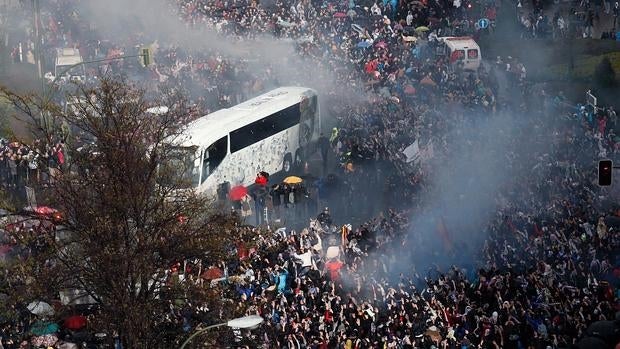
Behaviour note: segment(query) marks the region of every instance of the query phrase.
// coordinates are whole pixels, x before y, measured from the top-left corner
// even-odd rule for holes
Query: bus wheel
[[[302,170],[303,168],[303,158],[302,153],[303,155],[303,150],[300,148],[295,152],[294,165],[297,170]]]
[[[282,170],[285,174],[287,174],[291,172],[293,163],[292,162],[292,157],[290,153],[287,153],[283,159]]]

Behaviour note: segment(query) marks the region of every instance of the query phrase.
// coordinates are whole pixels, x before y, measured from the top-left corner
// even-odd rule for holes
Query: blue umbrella
[[[356,47],[358,48],[362,48],[364,49],[370,47],[372,44],[369,42],[366,41],[362,41],[358,43]]]
[[[59,327],[56,323],[46,322],[38,322],[32,325],[30,332],[34,335],[38,336],[42,336],[58,332],[59,328]]]

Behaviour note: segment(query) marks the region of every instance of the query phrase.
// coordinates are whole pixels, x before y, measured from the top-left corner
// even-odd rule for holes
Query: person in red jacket
[[[344,263],[339,260],[335,259],[326,263],[325,266],[326,271],[329,272],[329,276],[332,281],[336,282],[340,281],[340,270],[344,265]]]
[[[264,175],[266,174],[263,172],[259,172],[261,173],[258,173],[256,178],[255,180],[255,184],[260,185],[258,186],[266,187],[268,183],[268,177]]]

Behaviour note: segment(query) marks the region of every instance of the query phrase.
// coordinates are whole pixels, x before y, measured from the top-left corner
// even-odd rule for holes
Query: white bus
[[[57,49],[57,55],[55,65],[54,77],[64,80],[70,79],[72,81],[85,81],[86,77],[86,73],[84,65],[80,65],[83,61],[82,57],[78,49],[74,48],[64,48],[60,49]]]
[[[309,153],[309,149],[318,136],[320,127],[320,115],[316,90],[300,87],[281,87],[230,108],[217,111],[192,122],[174,142],[174,161],[172,165],[197,192],[214,196],[219,185],[228,182],[231,186],[240,185],[248,186],[253,184],[258,172],[276,173],[282,171],[286,174],[290,173],[295,166],[300,166]]]

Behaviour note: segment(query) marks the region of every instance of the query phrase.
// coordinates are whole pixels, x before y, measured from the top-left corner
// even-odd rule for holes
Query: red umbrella
[[[338,12],[334,13],[333,17],[336,18],[343,18],[347,16],[346,13],[342,12]]]
[[[374,45],[377,47],[383,49],[387,48],[387,44],[383,41],[380,41],[376,44]]]
[[[404,89],[405,94],[414,94],[416,93],[416,89],[412,86],[410,85],[406,85]]]
[[[57,210],[47,206],[37,206],[34,208],[34,212],[40,215],[46,215],[44,216],[51,215],[57,212]]]
[[[207,280],[211,280],[220,278],[223,276],[223,272],[219,268],[215,267],[207,270],[202,274],[202,277]]]
[[[437,85],[430,77],[427,76],[421,80],[420,83],[423,85],[433,86],[433,87]]]
[[[81,315],[75,315],[68,318],[64,321],[64,327],[71,330],[78,330],[86,326],[87,322],[87,318]]]
[[[242,199],[248,194],[248,192],[247,188],[241,185],[232,188],[229,193],[229,198],[233,201],[238,201]]]

